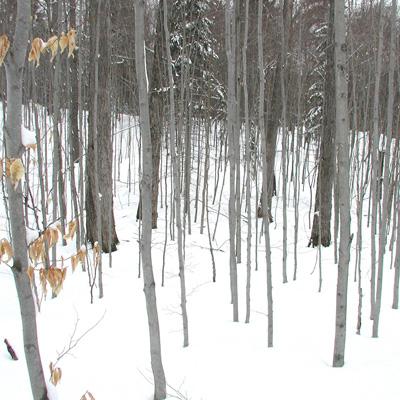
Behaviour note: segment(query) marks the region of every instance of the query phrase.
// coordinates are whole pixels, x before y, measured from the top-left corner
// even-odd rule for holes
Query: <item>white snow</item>
[[[331,368],[335,322],[335,298],[337,267],[333,262],[333,248],[322,249],[323,292],[318,293],[318,251],[308,247],[309,223],[309,191],[306,184],[300,200],[298,280],[282,284],[282,234],[281,199],[273,205],[276,222],[271,225],[274,296],[274,348],[267,348],[267,310],[264,240],[259,243],[258,271],[254,271],[255,234],[253,234],[252,264],[251,322],[245,325],[246,225],[242,225],[242,264],[238,265],[239,281],[240,323],[233,323],[229,284],[229,237],[227,215],[228,186],[226,182],[216,239],[214,256],[217,268],[217,282],[212,284],[212,267],[207,234],[200,235],[199,222],[192,224],[192,236],[186,235],[186,268],[190,346],[182,348],[183,341],[176,242],[168,241],[166,248],[165,287],[160,287],[165,225],[164,208],[159,208],[159,228],[153,232],[153,258],[162,341],[163,360],[170,398],[198,400],[233,400],[256,399],[290,400],[295,399],[320,400],[352,399],[357,400],[398,400],[400,396],[398,381],[400,353],[400,312],[391,309],[393,269],[389,269],[390,253],[386,257],[380,336],[377,340],[371,338],[372,325],[369,319],[369,282],[370,274],[368,234],[364,235],[362,272],[363,284],[363,322],[361,335],[356,335],[357,309],[357,283],[353,282],[355,240],[350,268],[347,342],[344,368]],[[94,304],[90,304],[90,292],[87,273],[79,265],[73,274],[69,267],[63,289],[57,298],[44,299],[37,317],[42,360],[52,400],[78,400],[88,390],[98,400],[128,399],[147,400],[153,399],[147,321],[142,279],[138,278],[139,263],[138,224],[135,219],[139,190],[137,174],[137,153],[131,163],[135,173],[128,186],[128,156],[124,144],[129,134],[136,135],[137,131],[123,130],[123,124],[131,124],[131,120],[125,117],[116,129],[122,136],[124,159],[114,201],[118,235],[121,243],[112,255],[113,268],[108,269],[108,256],[103,256],[104,296],[100,301],[96,287]],[[19,361],[11,360],[4,345],[0,345],[0,399],[27,400],[32,399],[24,355],[19,307],[12,274],[8,267],[0,265],[0,323],[1,341],[7,338],[17,353]],[[99,324],[84,336],[73,350],[58,362],[63,374],[60,382],[56,388],[49,381],[49,363],[54,361],[72,339],[77,339],[97,323]],[[293,239],[294,213],[292,197],[288,203],[289,246],[288,251],[288,276],[293,275]],[[211,165],[209,198],[211,231],[214,227],[218,205],[212,205],[214,165]],[[65,257],[77,253],[73,239],[67,246],[59,248],[59,254]],[[3,222],[4,209],[1,201],[0,215]],[[356,216],[353,211],[353,233],[355,229]],[[137,136],[131,143],[137,146]]]
[[[21,135],[22,143],[24,147],[28,147],[36,145],[36,136],[34,131],[30,130],[23,125],[21,127]]]

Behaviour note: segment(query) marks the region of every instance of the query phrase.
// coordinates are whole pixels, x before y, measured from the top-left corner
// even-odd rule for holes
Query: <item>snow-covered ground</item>
[[[387,255],[379,339],[371,339],[372,325],[369,319],[369,277],[370,269],[368,241],[369,234],[365,228],[362,270],[364,295],[362,335],[356,335],[358,296],[357,283],[353,282],[355,239],[350,270],[347,342],[344,368],[332,369],[337,266],[333,262],[333,248],[322,249],[322,293],[318,292],[318,250],[308,248],[309,191],[306,185],[300,201],[298,278],[293,282],[293,239],[294,211],[290,200],[288,212],[289,241],[288,254],[288,284],[282,284],[282,200],[277,201],[276,222],[271,225],[271,236],[274,291],[274,348],[267,348],[267,307],[265,261],[263,239],[259,243],[258,261],[259,271],[254,271],[254,234],[250,323],[245,325],[246,243],[245,221],[242,227],[242,264],[238,265],[239,279],[240,323],[232,322],[229,279],[229,251],[227,209],[228,184],[226,182],[216,239],[213,243],[218,282],[212,284],[212,267],[207,234],[200,235],[199,223],[192,223],[192,235],[186,235],[186,271],[190,346],[184,349],[180,308],[180,296],[176,242],[168,241],[166,249],[165,287],[160,287],[164,237],[164,209],[159,209],[159,228],[153,232],[153,258],[161,331],[163,360],[170,398],[198,400],[288,399],[327,400],[333,399],[374,400],[400,400],[400,389],[397,381],[400,371],[400,312],[391,309],[392,298],[393,270],[389,269],[390,254]],[[57,364],[62,370],[62,379],[56,387],[48,383],[51,400],[78,400],[88,391],[98,400],[130,399],[149,400],[153,398],[150,363],[148,331],[142,281],[139,277],[138,226],[135,217],[138,198],[137,159],[135,172],[136,186],[129,191],[126,182],[127,161],[124,157],[115,199],[116,226],[120,242],[117,252],[112,254],[112,269],[108,268],[108,257],[104,256],[104,298],[91,304],[87,274],[78,267],[74,273],[69,268],[63,289],[57,298],[47,297],[38,316],[38,325],[42,360],[48,381],[50,376],[48,367],[70,343],[84,335],[74,348]],[[0,346],[0,399],[15,400],[31,400],[29,380],[24,358],[19,307],[11,271],[4,265],[0,265],[0,339],[7,338],[16,351],[20,361],[12,361],[4,345]],[[210,223],[213,230],[218,206],[210,204]],[[59,251],[66,256],[75,253],[74,243]],[[4,220],[3,202],[0,207],[2,225]],[[211,204],[213,184],[211,180],[209,200]],[[355,215],[353,211],[353,221],[355,233]]]

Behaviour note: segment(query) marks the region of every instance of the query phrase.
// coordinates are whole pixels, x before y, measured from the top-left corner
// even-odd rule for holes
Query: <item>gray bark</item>
[[[170,36],[167,19],[167,0],[163,0],[164,10],[164,26],[166,45],[167,43],[166,49],[168,65],[169,91],[170,97],[170,142],[171,162],[173,171],[174,193],[174,201],[176,212],[176,217],[178,246],[179,272],[181,292],[181,304],[184,340],[183,346],[187,347],[189,344],[188,325],[188,321],[186,305],[186,292],[185,273],[183,251],[183,231],[182,227],[180,179],[178,168],[180,161],[180,157],[176,153],[176,140],[175,109],[174,86],[174,81],[172,71],[172,59],[169,46]]]
[[[331,227],[332,205],[333,172],[335,164],[334,137],[335,111],[335,101],[334,96],[335,88],[334,65],[334,29],[333,25],[334,13],[334,0],[330,0],[326,51],[327,55],[327,61],[324,84],[323,124],[320,142],[320,151],[317,187],[315,198],[315,210],[310,241],[313,247],[321,245],[327,248],[331,243]]]
[[[371,167],[371,195],[372,199],[371,206],[372,207],[371,214],[371,285],[370,289],[371,313],[371,319],[373,319],[375,314],[376,279],[376,244],[375,239],[377,228],[377,220],[379,188],[378,181],[380,177],[379,171],[379,151],[378,147],[379,141],[379,101],[380,81],[382,66],[383,29],[384,25],[382,14],[383,12],[384,1],[380,0],[379,7],[379,26],[378,47],[376,63],[374,96],[373,109],[373,129],[370,140],[371,144],[372,152],[371,156],[372,160]]]
[[[390,205],[389,207],[390,194],[389,177],[390,173],[389,168],[391,160],[392,129],[393,125],[394,84],[395,60],[395,53],[396,45],[395,41],[396,33],[396,24],[397,0],[392,0],[391,26],[390,45],[389,67],[388,88],[387,120],[386,137],[386,147],[384,161],[383,184],[382,214],[380,223],[379,236],[379,244],[378,265],[376,289],[376,294],[374,311],[373,330],[372,336],[376,338],[378,334],[380,314],[382,294],[383,278],[384,258],[387,241],[388,218],[390,217]]]
[[[90,91],[89,128],[86,172],[87,176],[86,197],[86,229],[88,241],[92,243],[98,241],[103,251],[108,252],[115,251],[119,242],[115,229],[115,222],[113,210],[112,171],[112,156],[113,152],[111,136],[110,82],[110,54],[110,0],[92,0],[91,14],[91,59],[96,61],[90,71]],[[95,10],[99,7],[99,15],[97,20]],[[98,28],[99,37],[95,34]],[[96,80],[96,64],[98,69]],[[94,57],[97,52],[100,57]]]
[[[237,280],[236,245],[236,193],[235,186],[236,180],[235,135],[235,120],[236,104],[235,81],[235,64],[236,41],[235,16],[234,12],[236,4],[236,0],[231,0],[226,3],[225,25],[226,43],[226,50],[228,66],[228,95],[227,118],[228,151],[230,187],[229,204],[229,227],[230,249],[230,271],[231,299],[233,306],[233,321],[237,322],[239,318],[238,313],[238,284]]]
[[[345,23],[345,4],[344,0],[335,0],[334,6],[335,46],[335,92],[336,114],[336,136],[338,167],[340,233],[339,255],[336,302],[336,324],[333,363],[333,367],[343,367],[344,361],[346,334],[347,302],[348,273],[350,258],[350,246],[351,242],[350,231],[350,225],[351,221],[350,212],[350,199],[349,176],[350,161],[349,160],[349,144],[348,97],[346,75],[346,43],[345,36],[346,32]]]
[[[269,179],[272,178],[268,173],[268,163],[266,155],[267,151],[267,142],[264,130],[264,77],[263,44],[262,32],[263,32],[262,16],[263,12],[263,0],[258,0],[258,54],[259,90],[259,127],[262,143],[262,147],[261,158],[262,156],[263,187],[261,197],[262,208],[266,211],[268,202],[268,191]],[[268,214],[264,212],[263,217],[265,251],[267,275],[267,293],[268,315],[268,347],[273,347],[273,308],[272,285],[272,270],[271,259],[270,238],[269,229],[270,219]]]
[[[243,51],[242,55],[243,73],[244,106],[245,110],[245,157],[247,173],[246,180],[246,199],[247,221],[247,235],[246,280],[246,313],[245,322],[250,323],[250,299],[251,277],[251,251],[252,229],[251,189],[250,174],[251,163],[250,146],[250,128],[248,96],[247,71],[247,53],[248,39],[249,17],[249,0],[246,0],[245,5],[245,16],[244,39]]]
[[[27,254],[26,231],[24,223],[23,196],[21,184],[15,189],[8,179],[7,186],[9,212],[11,224],[11,236],[14,253],[12,270],[16,286],[21,313],[24,349],[31,386],[33,400],[47,400],[47,390],[41,360],[38,343],[35,306],[27,270],[29,264]],[[21,141],[22,108],[22,80],[31,19],[31,2],[27,0],[17,0],[17,14],[15,31],[11,48],[7,56],[5,64],[7,83],[7,117],[4,129],[7,158],[22,158],[23,148]]]
[[[144,289],[149,328],[151,363],[153,373],[155,390],[154,393],[154,400],[166,399],[166,383],[161,354],[161,345],[155,286],[152,264],[151,249],[152,227],[152,209],[151,205],[152,191],[152,149],[149,112],[149,103],[147,89],[146,85],[147,79],[144,36],[144,0],[135,0],[135,58],[137,81],[139,85],[139,103],[143,166],[141,186],[141,192],[143,201],[142,206],[142,216],[143,230],[140,244],[142,260],[144,284]]]

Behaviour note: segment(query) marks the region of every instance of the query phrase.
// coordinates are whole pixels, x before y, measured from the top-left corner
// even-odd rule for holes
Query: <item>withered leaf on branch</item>
[[[34,269],[32,265],[30,265],[27,269],[27,271],[26,271],[29,278],[31,284],[33,284],[34,280]]]
[[[36,62],[36,67],[38,67],[39,66],[41,53],[45,50],[46,46],[42,39],[38,37],[37,37],[33,39],[28,59],[29,62]]]
[[[68,37],[63,31],[59,39],[59,43],[61,55],[64,51],[68,46]]]
[[[43,236],[41,236],[38,238],[29,245],[29,247],[28,251],[30,259],[35,262],[38,261],[43,260],[45,255],[45,248],[44,243]]]
[[[49,366],[51,375],[50,379],[53,385],[56,386],[59,382],[62,376],[62,372],[60,368],[58,367],[53,368],[53,363],[51,362]]]
[[[25,169],[23,165],[22,160],[18,158],[13,161],[10,165],[10,180],[14,187],[14,189],[16,189],[19,182],[21,180],[25,173]]]
[[[54,267],[50,267],[46,272],[46,275],[47,281],[55,294],[57,295],[61,292],[64,280],[65,280],[67,268],[62,268],[64,269]]]
[[[7,35],[4,34],[0,36],[0,65],[1,67],[3,63],[8,51],[10,46],[10,42],[7,36]]]
[[[78,48],[76,45],[76,30],[71,28],[67,34],[68,38],[68,45],[69,49],[68,58],[72,56],[74,59],[74,55],[73,52]]]
[[[14,255],[13,250],[11,245],[8,241],[7,239],[2,239],[0,242],[0,261],[8,262],[13,256]],[[5,260],[4,256],[8,257]]]
[[[39,277],[42,290],[44,296],[46,299],[47,291],[47,287],[46,270],[43,268],[42,267],[39,271]]]
[[[74,272],[78,264],[80,263],[84,264],[85,262],[86,252],[86,248],[83,244],[82,247],[78,250],[77,254],[72,256],[71,259],[71,264],[73,272]]]
[[[67,240],[71,240],[73,237],[76,231],[77,221],[74,219],[68,223],[68,232],[64,235],[64,239]]]
[[[59,41],[57,36],[56,35],[49,38],[45,45],[45,49],[50,49],[52,55],[50,61],[52,62],[57,54],[59,46]]]

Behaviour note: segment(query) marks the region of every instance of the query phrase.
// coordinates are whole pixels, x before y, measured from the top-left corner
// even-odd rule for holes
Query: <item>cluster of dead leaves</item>
[[[36,67],[38,67],[40,62],[40,57],[42,53],[46,50],[51,51],[51,57],[50,61],[52,62],[56,56],[59,50],[61,55],[68,46],[68,57],[74,57],[74,51],[78,48],[76,45],[76,30],[71,28],[66,34],[63,31],[59,38],[57,35],[51,37],[45,42],[39,37],[34,38],[32,42],[28,60],[31,62],[36,62]]]
[[[59,239],[59,228],[50,226],[34,241],[30,243],[28,251],[31,261],[34,262],[44,261],[46,254],[46,245],[48,250],[49,249],[55,246]]]
[[[4,239],[0,240],[0,262],[2,261],[6,263],[13,257],[13,250],[11,245],[8,241],[7,239]],[[6,256],[6,260],[5,258]]]
[[[6,55],[8,51],[10,46],[10,42],[7,36],[7,35],[4,34],[0,36],[0,65],[1,67],[3,63]]]
[[[42,268],[39,271],[39,275],[40,283],[42,290],[44,296],[46,297],[47,293],[47,283],[49,284],[54,294],[57,295],[61,292],[66,276],[67,270],[66,268],[49,267],[48,269]],[[34,274],[34,268],[31,266],[29,266],[27,272],[30,280],[33,284]]]
[[[5,159],[5,173],[6,175],[10,180],[15,190],[17,187],[19,182],[23,177],[25,173],[25,169],[21,159],[17,158],[16,158],[7,159],[9,158]],[[4,160],[0,159],[0,175],[2,178],[3,174],[3,161]]]

